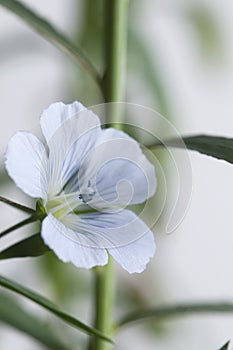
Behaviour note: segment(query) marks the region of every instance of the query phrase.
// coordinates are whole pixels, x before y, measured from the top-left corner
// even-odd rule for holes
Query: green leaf
[[[87,325],[75,318],[59,309],[60,308],[47,299],[33,291],[19,284],[18,283],[0,275],[0,286],[1,286],[17,293],[33,301],[44,308],[60,318],[64,321],[68,323],[72,326],[81,330],[90,335],[95,336],[112,343],[112,340],[103,334],[103,333],[96,329]]]
[[[230,343],[230,341],[229,341],[224,345],[218,350],[227,350]]]
[[[13,231],[14,231],[30,223],[37,221],[39,219],[35,216],[32,216],[28,218],[23,220],[20,222],[12,226],[5,230],[0,233],[0,238],[1,238],[7,234],[12,232]]]
[[[10,200],[4,197],[0,196],[0,202],[2,202],[8,205],[25,212],[33,215],[35,214],[35,210],[33,210],[33,209],[23,205]]]
[[[36,257],[44,254],[51,250],[44,243],[41,237],[40,233],[38,233],[31,236],[21,241],[0,252],[0,260],[5,259],[13,258],[32,257]]]
[[[229,138],[217,136],[203,135],[194,135],[196,136],[184,137],[182,138],[183,142],[177,139],[169,139],[165,141],[164,140],[164,144],[160,142],[147,146],[148,148],[161,147],[166,147],[185,148],[185,146],[190,150],[194,150],[206,155],[214,157],[221,160],[224,160],[232,164],[233,164],[233,138]]]
[[[58,350],[66,350],[68,349],[66,345],[64,345],[63,341],[60,335],[59,335],[45,323],[41,321],[30,313],[25,311],[16,303],[14,299],[7,296],[1,293],[0,296],[0,321],[18,330],[23,332],[32,337],[38,341],[44,346],[49,349]]]
[[[146,310],[132,312],[127,315],[120,320],[116,326],[116,327],[120,327],[130,323],[142,321],[151,320],[157,321],[162,318],[182,315],[201,314],[205,313],[209,314],[214,313],[233,313],[233,305],[232,301],[226,301],[221,302],[217,301],[218,302],[206,303],[198,303],[182,304],[178,304],[167,306],[154,308]]]
[[[62,51],[68,54],[73,60],[84,68],[92,77],[100,87],[102,83],[98,73],[92,64],[86,56],[81,49],[74,45],[64,34],[59,31],[47,21],[43,18],[27,7],[19,1],[13,0],[0,0],[0,5],[1,5],[9,10],[19,17],[38,33],[48,41],[53,44]]]

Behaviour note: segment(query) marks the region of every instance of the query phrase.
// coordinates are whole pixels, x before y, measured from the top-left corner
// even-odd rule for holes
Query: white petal
[[[5,157],[7,158],[5,162],[7,171],[10,176],[14,181],[18,187],[31,197],[42,198],[46,199],[47,181],[46,175],[47,163],[47,155],[45,149],[43,145],[33,134],[26,132],[17,132],[9,141]]]
[[[60,192],[69,179],[76,183],[77,179],[72,178],[77,171],[86,154],[93,148],[100,131],[100,123],[98,117],[93,113],[77,102],[75,102],[69,105],[65,105],[62,103],[56,103],[52,105],[42,114],[41,121],[41,127],[47,141],[49,148],[49,172],[50,176],[49,191],[50,195],[55,195]]]
[[[134,204],[143,202],[155,193],[156,185],[156,180],[154,166],[148,160],[142,152],[137,142],[123,132],[109,128],[111,129],[102,130],[97,141],[95,148],[89,154],[83,164],[79,172],[79,183],[84,183],[84,179],[89,179],[96,187],[97,194],[90,205],[97,208],[102,208],[110,205],[114,206]]]
[[[80,103],[76,101],[71,104],[65,105],[65,104],[61,102],[57,102],[52,104],[45,110],[43,112],[40,119],[41,128],[44,136],[47,142],[48,143],[55,133],[57,129],[58,129],[70,118],[71,118],[80,112],[80,111],[85,110],[85,107]]]
[[[144,235],[144,236],[133,242],[123,247],[108,249],[109,252],[118,263],[126,270],[130,273],[139,273],[143,272],[146,266],[149,261],[153,256],[155,252],[155,244],[153,234],[150,230],[149,232]]]
[[[43,220],[42,226],[42,236],[46,245],[48,245],[63,262],[72,262],[76,267],[90,268],[94,266],[105,265],[108,261],[108,255],[105,249],[98,248],[92,248],[85,245],[80,244],[78,239],[78,235],[76,235],[76,240],[72,239],[70,236],[69,228],[68,228],[50,214]]]
[[[129,210],[122,209],[115,212],[96,212],[76,215],[74,214],[69,214],[62,219],[62,222],[71,230],[66,232],[73,241],[78,240],[80,244],[87,245],[94,248],[107,248],[105,249],[121,247],[133,242],[144,236],[149,230],[146,224],[141,220],[140,220],[136,214]]]

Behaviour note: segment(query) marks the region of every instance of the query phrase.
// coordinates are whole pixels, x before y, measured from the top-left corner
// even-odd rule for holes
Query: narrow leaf
[[[218,350],[227,350],[229,346],[230,342],[229,340],[225,345],[224,345]]]
[[[1,196],[0,197],[0,202],[2,202],[15,208],[30,214],[35,214],[35,210],[33,210],[33,209],[23,205],[10,200]]]
[[[132,312],[127,315],[121,319],[118,323],[117,328],[127,324],[134,322],[150,320],[154,320],[156,321],[161,318],[168,317],[183,315],[199,314],[208,313],[206,314],[217,313],[233,313],[233,305],[232,301],[226,301],[224,302],[200,303],[180,304],[155,308],[141,311]]]
[[[15,244],[0,252],[0,260],[5,259],[13,258],[32,257],[36,257],[44,254],[51,250],[44,243],[41,237],[40,233],[38,233],[23,240]]]
[[[166,147],[164,146],[179,148],[185,148],[185,146],[190,150],[198,151],[200,153],[214,157],[218,159],[224,160],[232,164],[233,164],[233,138],[229,138],[217,136],[203,135],[194,135],[196,136],[183,137],[183,141],[176,139],[172,139],[166,140],[163,144],[162,142],[156,143],[152,145],[147,146],[148,148],[161,147]]]
[[[19,1],[13,0],[0,0],[0,5],[6,8],[18,16],[32,28],[48,41],[53,44],[62,51],[68,54],[73,60],[84,68],[92,77],[96,81],[99,86],[101,86],[101,79],[98,74],[96,70],[92,64],[80,48],[76,47],[64,34],[59,31],[47,21],[43,18],[27,7]]]
[[[7,296],[1,293],[0,296],[0,321],[18,330],[23,332],[32,337],[38,341],[44,346],[48,349],[59,350],[67,350],[67,348],[60,336],[56,334],[54,330],[46,324],[41,321],[30,313],[25,311],[16,303],[14,299]]]
[[[16,282],[9,279],[0,275],[0,286],[1,286],[17,293],[33,301],[44,308],[48,310],[60,318],[64,321],[88,334],[95,336],[112,343],[112,340],[103,334],[103,333],[96,329],[87,325],[75,318],[59,309],[57,306],[47,299],[33,291],[21,285]]]
[[[39,219],[35,216],[32,216],[28,218],[23,220],[16,224],[1,232],[0,234],[0,238],[1,238],[7,234],[20,228],[28,224],[38,220]]]

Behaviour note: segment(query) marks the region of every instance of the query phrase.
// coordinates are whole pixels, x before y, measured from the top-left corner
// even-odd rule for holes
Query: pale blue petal
[[[69,105],[61,103],[52,104],[42,115],[41,120],[41,127],[48,144],[49,150],[49,176],[50,180],[48,189],[50,196],[58,194],[63,188],[66,185],[68,193],[70,185],[69,186],[68,180],[70,180],[76,184],[75,174],[86,155],[94,146],[100,130],[100,123],[97,116],[78,102],[75,102]]]
[[[89,204],[95,208],[105,208],[109,206],[123,206],[140,203],[151,197],[155,193],[156,185],[156,180],[154,166],[148,160],[142,152],[137,142],[123,132],[109,128],[111,129],[102,130],[98,138],[95,146],[86,158],[79,171],[79,183],[84,186],[85,191],[85,180],[89,179],[97,194]]]
[[[98,248],[100,249],[90,247],[87,245],[82,245],[79,241],[77,233],[76,235],[76,239],[72,239],[70,235],[69,229],[65,225],[49,214],[44,220],[42,224],[42,230],[41,234],[46,245],[50,247],[58,257],[60,259],[64,262],[69,262],[73,263],[76,267],[90,268],[94,266],[105,265],[108,261],[108,255],[105,249]]]
[[[130,273],[140,273],[144,271],[150,259],[154,256],[155,250],[155,244],[153,234],[149,229],[148,232],[144,236],[133,242],[125,246],[117,248],[108,249],[109,252],[116,261],[126,270]]]
[[[5,157],[6,158],[5,163],[7,171],[10,176],[14,181],[19,188],[27,194],[32,197],[41,198],[46,199],[47,183],[47,155],[45,149],[43,145],[33,134],[26,132],[21,132],[16,133],[9,141]]]
[[[96,212],[76,215],[74,214],[69,214],[62,218],[62,222],[71,229],[67,233],[72,240],[77,240],[84,245],[86,244],[91,247],[96,248],[107,248],[105,249],[120,247],[127,245],[144,236],[149,230],[147,226],[136,214],[129,210],[122,209],[114,212]]]

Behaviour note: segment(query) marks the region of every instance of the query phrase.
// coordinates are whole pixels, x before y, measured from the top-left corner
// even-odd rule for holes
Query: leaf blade
[[[25,239],[20,241],[13,245],[0,252],[0,260],[14,258],[33,257],[37,257],[46,253],[51,250],[44,243],[39,232]]]
[[[232,164],[233,162],[233,140],[232,138],[228,138],[216,136],[202,135],[198,136],[197,134],[197,136],[187,137],[183,139],[187,148],[191,150],[194,150],[207,155],[210,156],[215,157],[215,158],[224,160]]]
[[[122,318],[115,327],[121,327],[128,324],[135,322],[142,321],[154,320],[174,316],[185,315],[209,313],[233,313],[233,305],[232,301],[223,301],[221,302],[217,301],[209,303],[208,302],[198,303],[194,303],[180,304],[170,305],[162,307],[158,307],[145,310],[137,311],[132,312]]]
[[[54,304],[50,301],[44,297],[12,280],[0,275],[0,286],[1,286],[19,294],[27,298],[41,306],[71,325],[72,326],[81,330],[90,335],[98,337],[108,342],[112,343],[112,340],[103,334],[103,333],[96,329],[87,325],[76,318],[66,313],[61,310]]]
[[[55,333],[53,329],[46,324],[30,313],[23,310],[21,306],[12,298],[1,293],[0,296],[0,321],[32,337],[38,341],[44,346],[49,349],[58,350],[67,350],[67,346],[63,342],[61,338]]]
[[[147,146],[148,148],[163,147],[185,148],[185,146],[190,150],[197,151],[200,153],[213,157],[220,160],[224,160],[232,164],[233,164],[233,138],[221,137],[222,136],[200,135],[195,135],[193,136],[182,137],[182,140],[174,139],[169,139],[164,141],[164,143],[160,142]]]
[[[2,202],[8,205],[25,212],[33,215],[35,214],[35,210],[26,206],[23,205],[10,200],[4,197],[0,196],[0,202]]]
[[[12,12],[19,17],[44,38],[48,41],[54,45],[59,49],[67,54],[77,63],[89,73],[101,89],[102,81],[98,73],[90,61],[86,56],[81,49],[74,45],[64,34],[59,31],[46,20],[37,14],[19,1],[13,0],[0,0],[0,5],[1,5]]]
[[[227,343],[222,346],[219,350],[227,350],[229,346],[230,342],[229,340]]]
[[[39,220],[34,216],[32,216],[28,218],[21,221],[5,230],[1,232],[0,233],[0,238],[1,238],[6,235],[26,225],[36,221]]]

